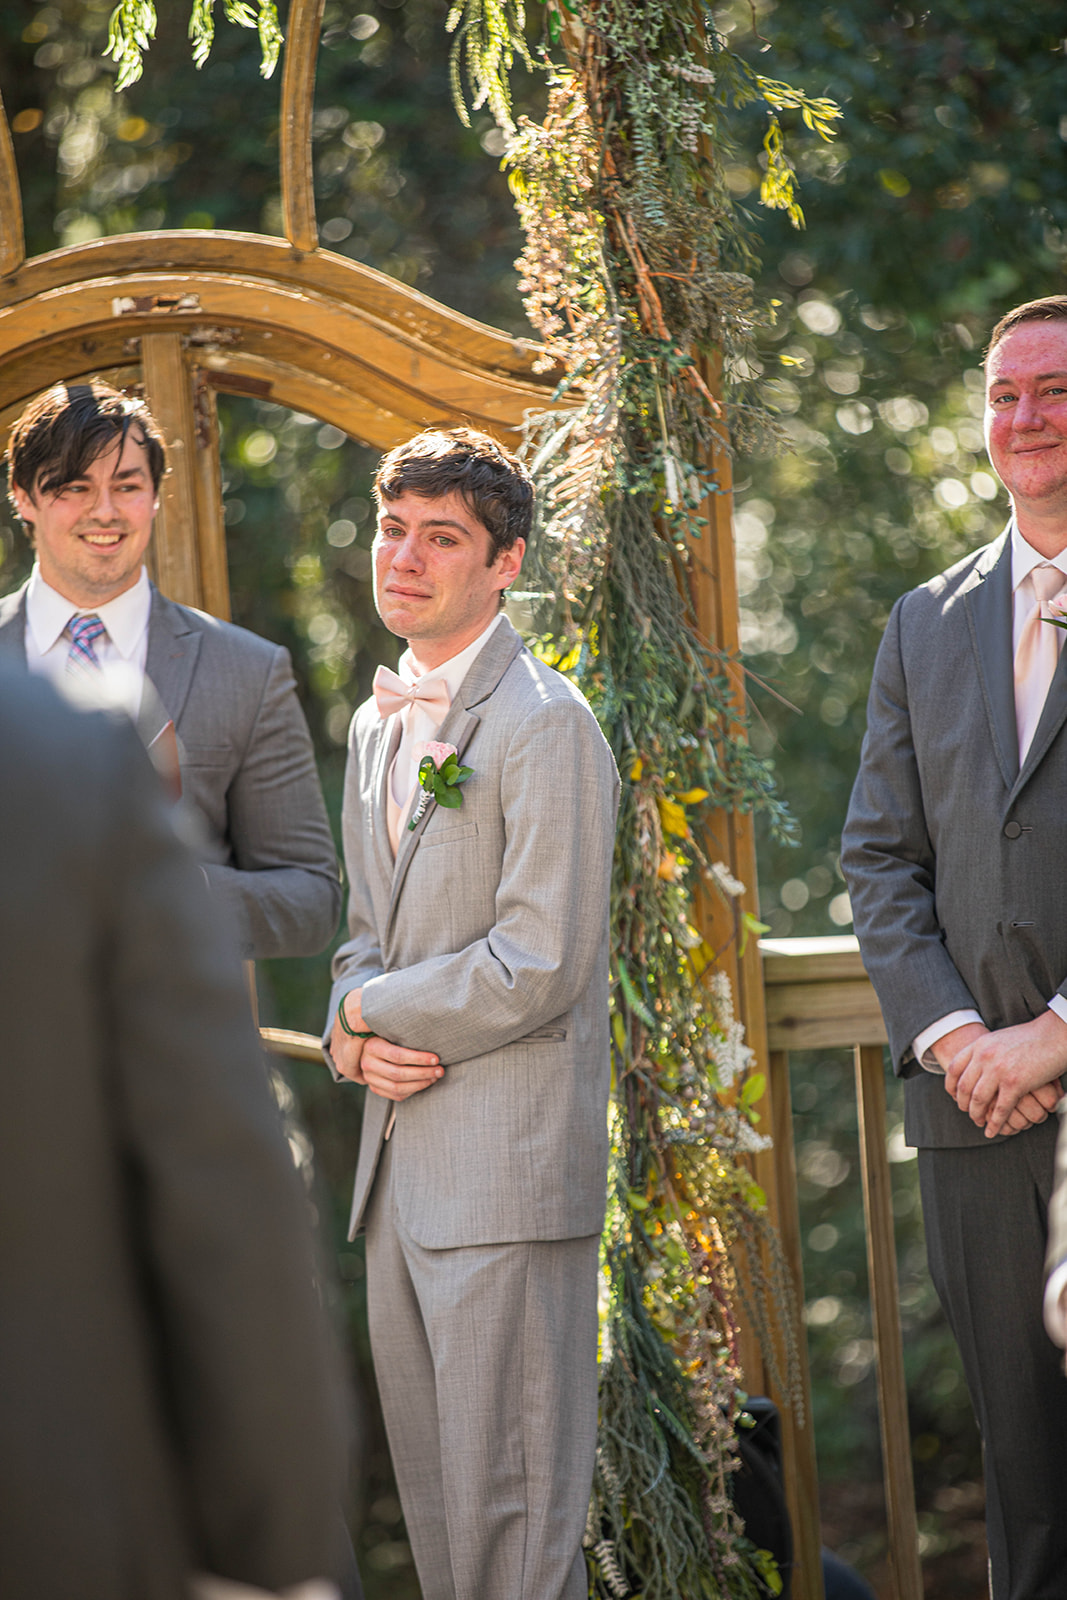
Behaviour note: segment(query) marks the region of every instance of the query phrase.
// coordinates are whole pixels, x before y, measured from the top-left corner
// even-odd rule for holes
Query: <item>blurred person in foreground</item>
[[[1050,1336],[1060,1348],[1067,1346],[1067,1097],[1059,1105],[1060,1122],[1056,1158],[1055,1186],[1049,1209],[1049,1241],[1046,1264],[1048,1274],[1044,1307],[1045,1323]]]
[[[0,1025],[3,1031],[4,1114],[0,1128],[0,1595],[10,1600],[221,1600],[266,1590],[311,1600],[336,1600],[350,1561],[337,1512],[345,1480],[344,1402],[337,1359],[318,1304],[306,1203],[269,1090],[233,948],[199,872],[173,833],[158,781],[126,719],[72,710],[46,685],[0,667],[0,882]]]
[[[588,705],[575,687],[530,654],[501,610],[503,592],[520,572],[534,498],[527,471],[488,435],[459,429],[423,433],[383,458],[376,478],[375,603],[387,627],[409,643],[395,673],[379,667],[374,696],[357,711],[350,734],[342,826],[350,892],[347,942],[338,949],[325,1042],[336,1071],[368,1088],[350,1226],[366,1229],[369,1325],[388,1438],[424,1600],[584,1600],[588,1587],[581,1543],[589,1505],[597,1425],[597,1264],[606,1193],[608,1074],[608,898],[619,782],[610,751]]]
[[[174,765],[186,834],[199,853],[213,895],[225,905],[239,936],[242,954],[251,959],[315,954],[335,932],[341,906],[339,871],[306,723],[298,701],[288,652],[256,635],[164,597],[150,582],[144,565],[166,462],[160,430],[145,405],[97,379],[56,385],[32,401],[12,428],[7,454],[10,499],[34,546],[36,560],[28,583],[0,601],[0,659],[66,687],[108,678],[153,755]]]
[[[1056,1133],[1055,1109],[1067,1063],[1067,926],[1063,887],[1067,862],[1067,664],[1062,657],[1063,631],[1048,620],[1067,589],[1067,295],[1015,307],[994,327],[985,363],[988,456],[1011,497],[1012,519],[1000,538],[899,600],[891,614],[875,665],[862,758],[843,839],[842,858],[864,961],[879,996],[897,1070],[905,1079],[905,1138],[917,1148],[930,1274],[959,1347],[983,1442],[991,1587],[994,1600],[1062,1600],[1067,1593],[1067,1385],[1040,1316]]]

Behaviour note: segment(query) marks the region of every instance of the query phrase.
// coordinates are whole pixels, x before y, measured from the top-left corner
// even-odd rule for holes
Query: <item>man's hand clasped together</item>
[[[428,1052],[412,1050],[389,1042],[362,1027],[361,990],[349,990],[339,1003],[330,1041],[330,1051],[339,1074],[385,1099],[400,1102],[437,1081],[445,1074],[436,1056]]]
[[[931,1047],[945,1074],[945,1090],[988,1138],[1017,1133],[1044,1121],[1061,1099],[1060,1076],[1067,1071],[1067,1024],[1051,1009],[1028,1023],[991,1031],[980,1023],[967,1023],[944,1036]]]

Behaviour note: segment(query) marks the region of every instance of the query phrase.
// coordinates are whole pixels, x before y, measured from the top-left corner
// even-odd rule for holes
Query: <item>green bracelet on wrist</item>
[[[349,1037],[366,1039],[373,1036],[372,1030],[360,1031],[352,1029],[347,1021],[344,1010],[344,1001],[347,996],[342,996],[338,1006],[337,1015],[344,1033]]]

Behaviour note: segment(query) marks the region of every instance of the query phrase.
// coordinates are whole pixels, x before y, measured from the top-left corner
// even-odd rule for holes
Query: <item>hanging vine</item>
[[[105,53],[120,66],[114,89],[119,92],[136,82],[142,75],[144,54],[149,48],[156,35],[157,15],[154,0],[120,0],[110,15],[108,42]],[[239,27],[257,30],[261,52],[261,75],[269,78],[275,70],[284,36],[279,24],[276,0],[222,0],[225,19]],[[214,41],[216,0],[193,0],[188,30],[195,64],[199,69],[207,61]]]
[[[803,222],[778,113],[792,109],[816,136],[830,138],[837,108],[761,75],[728,51],[703,0],[544,0],[549,45],[567,44],[566,64],[541,56],[550,74],[546,120],[513,124],[501,77],[506,62],[527,54],[524,7],[515,0],[458,0],[449,16],[455,82],[465,72],[474,105],[489,105],[509,141],[505,160],[526,240],[517,264],[527,312],[545,347],[541,365],[561,371],[560,408],[529,418],[526,451],[541,493],[532,569],[543,655],[575,679],[592,703],[624,776],[612,896],[613,1171],[604,1246],[610,1298],[603,1328],[598,1452],[586,1542],[591,1594],[604,1600],[736,1600],[781,1589],[774,1561],[747,1541],[728,1492],[744,1405],[737,1354],[738,1310],[755,1326],[779,1392],[797,1397],[791,1285],[745,1155],[766,1144],[754,1124],[763,1086],[734,1015],[730,983],[698,929],[695,902],[702,886],[731,902],[738,939],[754,931],[737,906],[743,887],[701,845],[713,810],[762,810],[779,836],[792,827],[765,767],[747,745],[730,662],[695,631],[691,582],[710,498],[720,492],[715,454],[774,432],[755,381],[752,336],[768,311],[753,300],[754,242],[722,179],[740,107],[757,102],[765,111],[763,202]],[[726,375],[726,400],[711,385],[715,371]]]

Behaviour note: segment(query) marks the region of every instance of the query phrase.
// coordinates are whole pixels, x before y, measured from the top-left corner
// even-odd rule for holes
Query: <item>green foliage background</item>
[[[934,11],[848,0],[813,9],[801,0],[729,0],[717,21],[761,70],[842,102],[846,114],[838,140],[801,157],[806,232],[757,207],[758,162],[731,156],[724,176],[733,195],[751,201],[764,264],[762,289],[781,304],[760,356],[793,451],[738,462],[738,566],[758,750],[771,755],[802,832],[798,849],[761,845],[761,904],[775,935],[850,931],[836,851],[862,732],[869,669],[892,599],[1001,527],[1007,504],[981,452],[979,368],[987,328],[1012,302],[1061,288],[1067,220],[1062,13],[1047,0],[947,0]],[[221,25],[209,64],[198,75],[190,65],[184,5],[165,4],[144,79],[116,99],[103,49],[111,0],[8,0],[0,10],[0,88],[15,134],[31,253],[137,227],[204,226],[281,231],[277,173],[277,84],[263,85],[254,40]],[[443,4],[428,0],[328,0],[316,100],[314,161],[322,241],[497,326],[526,331],[511,264],[521,244],[506,184],[497,169],[501,138],[486,111],[465,131],[450,106]],[[378,659],[395,660],[395,644],[375,624],[368,587],[370,453],[315,422],[249,401],[226,401],[223,418],[235,618],[291,647],[336,812],[344,725]],[[848,1064],[828,1057],[796,1060],[794,1088],[821,1469],[830,1480],[878,1470],[861,1226]],[[895,1164],[904,1314],[925,1537],[936,1552],[954,1487],[980,1470],[957,1364],[925,1275],[913,1161]],[[370,1398],[361,1554],[372,1594],[416,1595]],[[318,1202],[340,1214],[358,1117],[315,1068],[293,1078],[325,1181]],[[292,962],[262,974],[265,1013],[288,1026],[316,1029],[325,990],[325,964]],[[342,1250],[340,1296],[350,1316],[366,1395],[359,1252]],[[29,565],[23,543],[8,524],[0,528],[0,584],[10,589]],[[517,109],[539,115],[539,83],[516,77]]]

